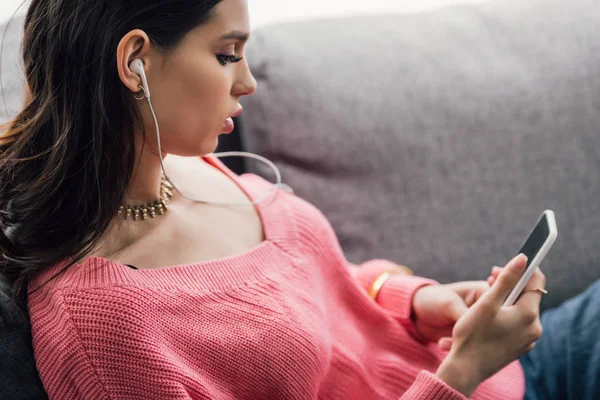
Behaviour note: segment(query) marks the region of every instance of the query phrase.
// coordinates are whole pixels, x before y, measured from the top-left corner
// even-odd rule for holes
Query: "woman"
[[[552,327],[552,344],[540,338],[539,304],[545,279],[538,270],[514,307],[500,307],[527,263],[522,254],[502,269],[494,268],[488,282],[464,282],[447,285],[399,273],[401,269],[386,260],[373,260],[357,268],[346,261],[331,227],[319,211],[293,194],[280,191],[254,207],[220,207],[213,203],[255,203],[272,185],[255,175],[236,176],[212,155],[219,135],[232,129],[230,117],[240,114],[239,98],[253,94],[257,87],[243,55],[249,29],[246,0],[200,0],[88,1],[33,0],[26,16],[23,57],[29,93],[25,106],[2,136],[0,212],[3,271],[17,286],[28,282],[28,303],[37,366],[46,391],[52,399],[313,399],[522,399],[527,385],[529,399],[564,394],[565,368],[552,372],[546,350],[564,351],[565,327]],[[597,317],[584,303],[598,300],[596,288],[574,301],[571,315],[565,307],[553,314],[568,322],[570,315]],[[176,191],[164,176],[164,171],[182,192]],[[598,372],[589,363],[583,371],[587,374]],[[155,128],[154,110],[160,125],[160,136]],[[585,382],[578,374],[569,383]],[[559,320],[550,313],[547,322]]]

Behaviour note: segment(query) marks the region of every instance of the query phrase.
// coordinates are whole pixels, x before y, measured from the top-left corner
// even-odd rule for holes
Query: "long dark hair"
[[[101,240],[126,196],[135,163],[135,129],[142,126],[131,92],[121,82],[117,71],[116,50],[120,39],[129,31],[138,28],[143,30],[160,51],[167,52],[175,47],[188,32],[211,19],[219,0],[32,0],[25,18],[24,33],[21,51],[26,83],[26,102],[16,117],[4,125],[0,139],[0,270],[12,283],[15,297],[23,299],[25,284],[36,274],[54,264],[68,261],[60,273],[83,259]]]

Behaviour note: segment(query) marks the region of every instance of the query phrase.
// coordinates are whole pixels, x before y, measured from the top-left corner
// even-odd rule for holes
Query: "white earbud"
[[[135,59],[130,64],[130,69],[135,73],[139,75],[142,81],[142,85],[144,92],[144,97],[138,98],[134,96],[137,100],[142,100],[146,97],[155,125],[158,153],[160,156],[160,163],[163,174],[169,183],[185,198],[192,201],[208,204],[236,206],[243,206],[259,204],[271,197],[271,192],[277,194],[278,190],[281,189],[294,193],[292,189],[281,181],[281,175],[277,167],[269,160],[261,156],[252,153],[240,152],[213,153],[214,156],[218,157],[238,156],[254,158],[269,165],[275,174],[277,182],[263,192],[266,193],[258,200],[240,203],[232,203],[207,201],[186,196],[183,192],[166,173],[163,162],[159,124],[150,97],[150,92],[144,68],[144,62],[140,59]]]
[[[144,68],[144,64],[142,60],[138,58],[138,59],[133,60],[130,64],[130,69],[134,72],[139,75],[142,81],[142,85],[144,92],[144,96],[149,99],[150,97],[150,92]]]

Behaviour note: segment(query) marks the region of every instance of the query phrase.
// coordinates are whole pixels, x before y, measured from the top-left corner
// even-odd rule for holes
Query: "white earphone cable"
[[[294,191],[287,185],[283,183],[282,184],[280,172],[276,165],[269,160],[259,155],[251,153],[234,151],[218,153],[212,153],[212,155],[219,158],[223,157],[238,156],[252,158],[264,162],[274,171],[276,178],[276,182],[270,189],[266,190],[264,195],[260,196],[258,200],[250,202],[238,203],[232,203],[209,201],[187,197],[183,192],[167,174],[163,164],[159,127],[157,118],[149,96],[145,92],[145,97],[147,100],[154,120],[157,137],[157,143],[161,168],[166,180],[186,199],[207,204],[234,206],[243,206],[260,204],[266,200],[274,191],[277,195],[278,189],[282,189],[292,193]]]

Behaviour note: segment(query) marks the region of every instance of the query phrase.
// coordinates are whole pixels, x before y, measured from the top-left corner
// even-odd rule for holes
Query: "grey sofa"
[[[355,262],[381,256],[411,267],[418,274],[445,282],[486,278],[494,264],[503,266],[517,251],[543,209],[555,210],[559,237],[542,266],[547,276],[549,295],[544,297],[543,308],[551,307],[576,294],[600,277],[600,35],[600,7],[595,0],[500,0],[415,15],[392,15],[320,20],[271,26],[255,32],[246,54],[258,83],[258,93],[244,100],[242,143],[247,150],[262,154],[280,165],[284,180],[301,196],[315,204],[332,222],[348,258]],[[269,171],[254,163],[247,168],[271,178]]]
[[[264,155],[279,164],[285,182],[324,212],[336,230],[347,257],[356,263],[370,258],[387,258],[411,267],[418,274],[444,282],[487,278],[492,265],[502,265],[515,253],[537,217],[546,207],[555,210],[560,234],[544,265],[550,294],[544,298],[543,308],[556,306],[600,277],[600,37],[600,9],[594,0],[501,0],[413,15],[389,15],[316,20],[267,26],[255,31],[246,53],[260,88],[255,95],[242,101],[245,109],[234,134],[222,137],[219,150],[243,149]],[[2,299],[0,337],[0,398],[38,398],[43,396],[35,378],[26,320],[5,295]],[[20,21],[15,21],[4,43],[2,71],[6,109],[0,109],[0,121],[15,113],[22,100],[22,76],[17,61]],[[226,159],[237,173],[254,172],[274,178],[257,164]],[[8,326],[5,315],[16,316]]]

